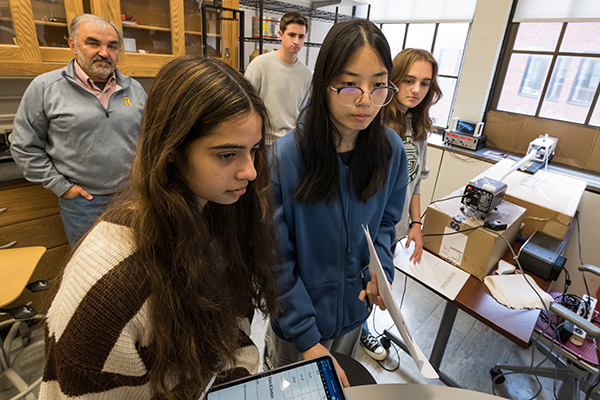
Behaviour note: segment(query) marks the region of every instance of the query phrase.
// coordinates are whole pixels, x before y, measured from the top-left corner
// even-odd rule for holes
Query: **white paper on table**
[[[412,242],[410,247],[406,249],[406,237],[396,245],[396,256],[393,263],[404,272],[422,282],[445,297],[450,300],[454,300],[468,279],[470,275],[466,272],[434,255],[423,249],[423,254],[420,262],[416,265],[409,260],[414,251],[414,242]]]
[[[510,275],[485,276],[484,282],[492,295],[499,303],[514,309],[548,309],[554,300],[551,295],[541,289],[532,277],[526,274],[514,274]]]
[[[422,352],[414,340],[409,330],[405,320],[393,296],[384,271],[373,244],[367,227],[363,226],[363,228],[369,248],[370,256],[369,270],[371,274],[376,273],[379,293],[383,299],[384,303],[392,318],[401,336],[421,374],[425,377],[431,379],[439,378],[437,373]]]

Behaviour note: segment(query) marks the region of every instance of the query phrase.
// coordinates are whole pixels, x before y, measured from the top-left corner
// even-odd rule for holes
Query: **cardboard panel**
[[[546,133],[550,136],[558,138],[555,156],[551,162],[555,162],[576,168],[600,173],[600,129],[592,128],[574,124],[546,119],[496,111],[488,111],[484,131],[490,141],[505,151],[514,152],[521,155],[525,154],[531,141]]]

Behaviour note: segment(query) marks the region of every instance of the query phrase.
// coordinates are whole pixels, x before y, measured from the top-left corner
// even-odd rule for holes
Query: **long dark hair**
[[[442,92],[437,81],[438,71],[438,64],[434,57],[426,50],[420,49],[406,48],[396,55],[393,61],[393,71],[391,75],[391,80],[396,86],[400,88],[403,81],[408,74],[413,64],[417,61],[423,61],[431,64],[433,73],[428,93],[419,104],[410,110],[412,114],[412,127],[415,141],[421,141],[426,140],[428,133],[434,130],[432,120],[429,115],[429,111],[432,105],[436,104],[442,97]],[[402,111],[400,102],[395,95],[391,102],[386,109],[388,116],[389,126],[399,134],[403,139],[407,130],[405,113]]]
[[[272,193],[264,139],[269,123],[267,110],[255,89],[241,74],[226,64],[215,59],[189,56],[173,60],[161,69],[151,87],[142,122],[138,152],[133,163],[130,183],[121,200],[106,213],[108,218],[126,217],[133,229],[140,265],[144,266],[150,293],[150,320],[152,333],[150,383],[156,398],[197,398],[213,376],[226,361],[234,362],[240,339],[238,317],[251,316],[256,308],[269,315],[277,311],[277,294],[274,271],[278,261]],[[187,147],[196,139],[210,134],[219,123],[254,112],[263,120],[263,139],[255,156],[256,179],[248,184],[247,193],[231,206],[209,202],[201,209],[189,184],[174,164],[166,160],[175,150],[184,155]]]
[[[370,46],[378,55],[390,75],[393,70],[389,45],[381,30],[367,20],[355,20],[334,25],[324,40],[315,65],[310,103],[303,111],[299,119],[296,138],[303,165],[294,194],[296,202],[308,204],[321,201],[330,202],[338,196],[340,190],[338,157],[336,151],[337,146],[341,141],[341,136],[331,121],[327,101],[329,86],[355,53],[364,46]],[[359,133],[349,164],[348,182],[355,197],[360,201],[365,202],[383,186],[387,177],[389,163],[392,153],[391,145],[385,134],[385,113],[380,111],[368,127]]]

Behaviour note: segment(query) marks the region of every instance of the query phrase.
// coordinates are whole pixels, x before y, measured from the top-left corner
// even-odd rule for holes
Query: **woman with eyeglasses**
[[[279,236],[284,260],[278,272],[278,281],[282,311],[278,319],[272,319],[265,338],[265,368],[271,368],[332,352],[355,356],[362,327],[373,304],[385,308],[377,289],[377,278],[392,282],[394,274],[391,247],[396,235],[395,226],[401,218],[408,179],[406,155],[400,137],[386,126],[385,115],[380,109],[391,101],[398,89],[388,80],[393,67],[388,43],[379,28],[369,21],[357,20],[334,25],[326,36],[316,61],[310,104],[302,111],[297,129],[277,141],[271,150],[272,179],[279,224]],[[386,276],[370,276],[368,268],[370,257],[363,226],[368,228]],[[338,366],[343,384],[349,386],[345,375]]]
[[[389,125],[393,129],[401,136],[407,153],[409,170],[409,180],[403,214],[401,221],[396,227],[398,239],[407,236],[406,249],[414,242],[414,250],[410,258],[415,264],[421,261],[423,250],[423,242],[421,232],[420,182],[429,176],[429,170],[426,165],[427,153],[427,136],[434,128],[429,112],[431,106],[441,99],[442,93],[437,81],[438,64],[431,54],[427,50],[407,48],[397,54],[393,61],[393,71],[391,75],[391,79],[399,89],[387,108]]]

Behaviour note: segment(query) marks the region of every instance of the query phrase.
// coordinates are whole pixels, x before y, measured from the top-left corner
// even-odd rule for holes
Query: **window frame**
[[[552,99],[546,99],[546,95],[551,86],[555,68],[557,67],[559,57],[597,58],[600,61],[600,53],[585,53],[561,51],[560,50],[569,22],[578,23],[571,21],[563,21],[560,33],[555,47],[553,51],[523,50],[515,50],[514,46],[521,22],[512,22],[508,36],[504,53],[501,57],[499,65],[499,73],[492,90],[492,100],[486,110],[486,113],[490,110],[520,115],[565,123],[568,123],[598,129],[598,126],[589,124],[591,118],[595,110],[600,92],[600,83],[597,87],[592,99],[584,122],[581,123],[540,116],[541,109],[545,100],[556,101]],[[543,84],[536,110],[533,115],[524,114],[514,111],[499,110],[498,105],[512,54],[535,55],[548,55],[552,57],[550,63],[547,75]],[[572,93],[570,93],[568,103],[573,104],[587,106],[587,104],[571,101]],[[519,89],[519,95],[525,96],[527,95],[521,94]]]

